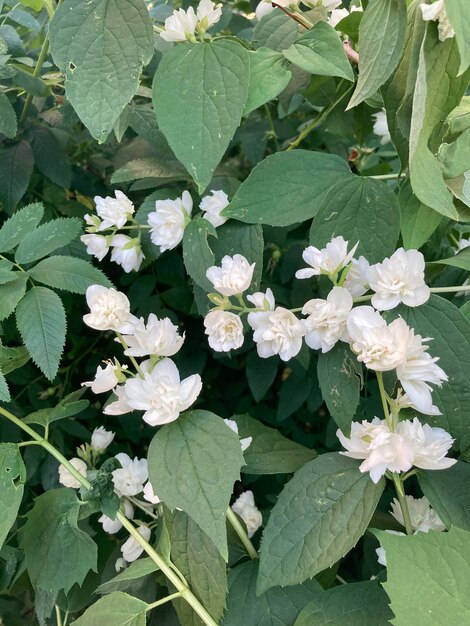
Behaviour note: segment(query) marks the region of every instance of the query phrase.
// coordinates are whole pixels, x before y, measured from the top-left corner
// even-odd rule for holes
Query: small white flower
[[[81,483],[70,473],[65,466],[61,464],[58,469],[59,477],[59,482],[65,487],[77,489],[81,487]],[[85,462],[80,458],[74,457],[69,462],[77,471],[81,476],[86,477],[87,466]]]
[[[191,196],[188,191],[184,191],[181,197],[174,200],[169,199],[163,200],[159,200],[155,202],[155,211],[148,215],[148,223],[151,227],[150,232],[150,237],[152,242],[159,247],[162,252],[173,249],[179,245],[183,238],[185,229],[190,219],[193,204]]]
[[[435,470],[445,469],[455,464],[457,461],[446,456],[452,445],[455,440],[444,429],[437,427],[432,427],[427,424],[422,425],[416,416],[413,421],[405,420],[399,422],[395,431],[408,440],[413,449],[414,453],[413,465],[422,469]]]
[[[143,496],[145,500],[152,504],[157,504],[161,502],[160,498],[154,493],[153,488],[150,482],[150,481],[145,484],[145,485],[143,489]]]
[[[247,300],[252,303],[255,307],[264,311],[274,311],[275,307],[275,301],[274,296],[272,291],[269,287],[265,292],[256,292],[250,295],[247,295]]]
[[[203,217],[208,221],[216,228],[224,224],[228,218],[221,216],[221,211],[227,207],[229,203],[228,195],[223,190],[211,190],[211,195],[207,195],[201,199],[199,207],[204,213]]]
[[[82,383],[82,386],[90,387],[93,393],[97,394],[106,392],[114,389],[119,382],[116,372],[120,369],[111,362],[107,362],[105,369],[100,366],[99,365],[96,371],[94,381],[87,381]]]
[[[103,514],[98,520],[102,525],[104,531],[110,534],[114,534],[118,532],[122,527],[122,523],[116,518],[113,520],[107,516]],[[125,515],[128,519],[132,519],[134,515],[134,509],[132,505],[125,497],[122,501],[122,507]]]
[[[184,42],[188,40],[194,40],[194,34],[198,23],[198,19],[194,11],[193,7],[189,7],[187,11],[180,9],[174,11],[172,15],[166,18],[163,31],[158,34],[165,40],[171,42]]]
[[[178,352],[183,344],[184,340],[184,336],[179,336],[178,327],[173,324],[169,318],[158,319],[156,315],[151,313],[148,318],[146,325],[142,317],[135,325],[132,334],[122,336],[128,347],[124,352],[125,355],[139,357],[150,355],[167,356],[172,356]]]
[[[332,349],[338,341],[348,341],[348,334],[346,324],[348,315],[352,308],[353,302],[352,296],[347,289],[335,286],[328,295],[326,300],[320,299],[313,299],[307,302],[302,309],[302,313],[309,316],[304,321],[307,331],[305,338],[306,344],[311,348],[317,350],[321,348],[322,352],[325,353]]]
[[[181,381],[178,369],[174,362],[168,358],[164,358],[155,365],[151,372],[145,370],[145,364],[141,364],[144,371],[144,378],[137,377],[126,381],[125,388],[126,399],[130,407],[136,410],[144,411],[143,420],[153,426],[169,423],[177,419],[179,414],[195,402],[202,388],[201,378],[198,374],[192,375]]]
[[[241,294],[249,288],[252,280],[255,263],[251,265],[245,257],[236,253],[233,257],[227,255],[222,258],[221,266],[212,266],[206,272],[207,277],[217,291],[223,295],[228,296],[232,296]]]
[[[124,385],[119,385],[112,391],[116,397],[118,399],[106,405],[103,410],[103,413],[107,415],[120,415],[128,413],[134,410],[129,405],[126,398]]]
[[[198,26],[197,25],[198,30],[204,32],[220,20],[222,13],[221,5],[216,5],[210,0],[200,0],[197,10],[196,14],[199,21]]]
[[[123,192],[117,190],[115,193],[115,199],[109,196],[105,197],[96,196],[94,199],[96,206],[96,212],[102,220],[99,230],[104,230],[112,228],[122,228],[134,213],[134,205]]]
[[[204,319],[205,333],[208,337],[209,346],[214,350],[218,352],[227,352],[242,346],[244,339],[242,322],[239,316],[231,312],[219,310],[211,310]]]
[[[261,526],[263,521],[261,513],[255,504],[254,496],[252,491],[244,491],[231,506],[232,510],[240,516],[246,525],[249,539],[251,538]]]
[[[94,429],[91,439],[91,446],[96,450],[103,451],[111,444],[115,437],[115,433],[111,431],[108,431],[102,426]]]
[[[322,250],[312,246],[307,247],[302,254],[303,260],[312,267],[298,270],[295,275],[297,279],[306,279],[318,275],[324,274],[333,277],[337,275],[339,271],[349,264],[356,250],[358,244],[357,242],[350,252],[347,251],[348,243],[341,235],[332,239]]]
[[[461,238],[458,242],[457,246],[456,253],[468,247],[470,247],[470,238]]]
[[[323,7],[328,11],[332,11],[341,5],[342,0],[304,0],[303,4],[305,4],[311,8]]]
[[[112,288],[108,288],[98,285],[91,285],[86,292],[86,299],[90,310],[89,314],[84,315],[83,319],[86,325],[94,329],[103,331],[108,330],[125,333],[132,332],[134,323],[138,321],[130,312],[130,304],[126,295]]]
[[[371,115],[374,119],[373,132],[376,135],[380,138],[380,143],[383,145],[391,141],[391,136],[389,131],[386,113],[385,109],[381,109],[383,110]]]
[[[368,261],[364,256],[360,256],[359,259],[351,259],[351,263],[343,285],[351,294],[355,298],[363,295],[368,291],[369,283],[369,270],[370,266]]]
[[[272,4],[271,0],[261,0],[257,5],[255,10],[255,14],[258,21],[260,20],[266,15],[272,12],[275,8]]]
[[[348,17],[349,13],[348,9],[344,8],[340,9],[335,9],[333,10],[328,18],[327,22],[330,26],[334,28],[340,21],[347,17]]]
[[[144,549],[133,536],[130,536],[123,544],[121,547],[121,552],[125,561],[129,563],[134,561],[138,559],[142,553],[143,553]],[[140,535],[147,541],[150,539],[151,532],[150,528],[145,525],[140,525],[137,529]]]
[[[381,311],[393,309],[401,303],[411,307],[421,306],[430,298],[430,290],[424,281],[425,262],[422,253],[416,250],[405,250],[399,247],[390,258],[386,258],[383,262],[370,266],[368,274],[370,288],[375,292],[370,303],[377,309]]]
[[[271,311],[252,312],[248,314],[248,322],[254,332],[253,338],[257,345],[257,349],[258,355],[262,358],[266,358],[278,354],[283,361],[287,361],[297,355],[302,346],[302,338],[306,332],[306,328],[304,322],[300,320],[290,311],[282,307],[278,307]]]
[[[133,460],[125,453],[120,453],[115,456],[122,466],[112,472],[114,486],[119,496],[134,496],[141,492],[143,488],[143,484],[148,480],[148,465],[146,459],[138,459],[136,456]]]
[[[85,234],[80,237],[80,239],[87,248],[87,253],[92,256],[96,258],[100,261],[106,256],[109,250],[108,238],[106,236],[95,234]]]
[[[428,499],[424,497],[417,499],[410,495],[405,495],[410,516],[411,526],[415,532],[427,532],[430,530],[441,531],[445,531],[445,526],[439,516],[431,507]],[[403,526],[405,526],[402,510],[398,500],[394,498],[391,504],[392,509],[389,513]]]
[[[144,259],[144,256],[139,241],[135,239],[122,234],[118,234],[113,236],[110,244],[112,248],[111,260],[121,266],[127,274],[133,271],[138,271]]]
[[[455,32],[450,24],[445,8],[444,0],[438,0],[430,4],[420,4],[420,8],[422,12],[423,21],[438,21],[438,26],[439,40],[444,41],[455,36]]]
[[[240,443],[242,451],[243,452],[250,446],[252,441],[252,437],[245,437],[247,438],[242,438],[240,439]],[[234,432],[238,435],[238,427],[237,423],[233,420],[228,419],[224,419],[225,424]]]

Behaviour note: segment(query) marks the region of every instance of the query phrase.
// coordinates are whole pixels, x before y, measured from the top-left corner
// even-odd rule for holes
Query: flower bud
[[[115,437],[115,433],[111,431],[107,431],[104,427],[100,426],[93,431],[91,439],[91,446],[96,450],[100,451],[104,451],[111,443]]]

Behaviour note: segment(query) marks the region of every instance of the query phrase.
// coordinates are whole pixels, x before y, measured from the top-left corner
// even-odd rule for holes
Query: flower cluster
[[[196,12],[191,6],[187,10],[181,9],[175,10],[165,21],[164,28],[160,31],[160,36],[168,42],[196,42],[195,34],[198,33],[201,37],[210,28],[220,20],[222,14],[222,10],[220,6],[215,4],[210,0],[200,0]]]

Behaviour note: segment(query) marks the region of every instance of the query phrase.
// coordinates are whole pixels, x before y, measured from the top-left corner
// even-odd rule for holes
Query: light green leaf
[[[400,61],[404,49],[407,18],[406,4],[405,0],[370,0],[362,17],[359,28],[359,75],[356,87],[347,108],[353,108],[376,93],[379,88],[389,79]]]
[[[15,522],[22,499],[26,477],[26,470],[17,445],[12,443],[0,443],[0,508],[1,512],[0,519],[0,548],[2,547],[12,526]]]
[[[227,612],[221,626],[291,626],[301,610],[307,604],[321,592],[321,585],[315,580],[310,580],[301,585],[273,588],[257,596],[256,583],[258,572],[258,561],[253,560],[239,565],[229,573],[229,592],[227,606]]]
[[[112,129],[121,112],[137,91],[142,67],[150,61],[154,48],[154,39],[152,23],[144,0],[91,0],[87,2],[80,0],[66,0],[56,10],[49,29],[52,55],[55,63],[66,75],[65,85],[67,98],[92,135],[100,141],[104,141]]]
[[[110,183],[115,184],[149,177],[153,178],[175,180],[186,180],[189,178],[187,174],[177,161],[169,162],[164,162],[158,159],[151,157],[136,159],[130,161],[113,173]]]
[[[283,54],[291,62],[312,74],[326,76],[337,76],[350,81],[354,81],[354,74],[345,52],[341,41],[335,29],[323,21],[319,21],[301,37],[294,42]]]
[[[112,284],[100,269],[96,268],[87,261],[77,258],[66,256],[53,256],[41,261],[28,271],[29,276],[36,281],[54,288],[65,290],[74,293],[85,294],[88,287],[93,284],[98,284],[107,287],[112,287]]]
[[[330,191],[319,208],[318,213],[313,222],[310,233],[310,243],[317,247],[322,248],[335,236],[342,236],[349,241],[350,247],[359,242],[355,256],[364,255],[370,263],[379,262],[394,252],[399,234],[399,211],[397,197],[384,183],[369,178],[351,177],[348,181],[337,183]]]
[[[266,47],[276,51],[281,52],[290,46],[299,37],[299,27],[297,23],[288,16],[280,11],[274,11],[266,16],[255,26],[253,34],[253,40],[261,47]]]
[[[21,367],[29,361],[30,357],[27,349],[23,346],[12,348],[0,345],[0,369],[3,374],[7,374]]]
[[[258,420],[251,417],[247,414],[233,416],[232,418],[238,425],[239,438],[252,437],[251,445],[244,451],[245,466],[241,469],[243,473],[258,475],[265,475],[295,472],[316,456],[316,452],[284,437],[277,429],[267,427]]]
[[[6,94],[2,93],[0,95],[0,133],[4,134],[7,138],[15,138],[17,131],[17,121],[15,112],[11,103],[9,99]]]
[[[445,121],[445,124],[449,134],[454,136],[459,134],[470,128],[470,96],[464,96],[458,106],[457,106],[450,112]]]
[[[49,380],[53,380],[57,372],[65,341],[66,325],[66,318],[64,308],[59,296],[49,289],[44,287],[32,287],[21,301],[16,310],[16,322],[23,341],[35,363]]]
[[[202,193],[209,183],[215,169],[222,158],[240,122],[247,98],[249,77],[249,59],[247,51],[237,42],[225,40],[211,43],[175,46],[164,55],[156,71],[153,86],[153,99],[158,125],[176,156],[189,172]]]
[[[83,615],[73,622],[77,626],[119,626],[145,626],[147,622],[146,617],[146,613],[149,605],[135,597],[122,592],[117,591],[100,599],[88,608]]]
[[[29,144],[24,140],[11,146],[3,146],[0,150],[0,201],[3,205],[4,210],[8,213],[12,212],[25,193],[33,170],[34,158],[32,150]]]
[[[44,3],[43,0],[21,0],[21,2],[24,6],[32,8],[35,11],[40,11],[42,8]]]
[[[256,351],[252,351],[247,356],[245,364],[245,368],[248,384],[256,402],[259,402],[265,395],[274,381],[278,370],[279,362],[277,358],[262,359],[257,355]]]
[[[466,129],[452,144],[444,143],[439,147],[438,156],[438,160],[445,178],[453,178],[462,174],[470,169],[470,161],[469,157],[470,149],[470,129]]]
[[[411,536],[399,536],[377,531],[376,534],[386,553],[387,563],[387,582],[382,585],[390,598],[390,607],[395,615],[392,623],[397,626],[461,626],[470,622],[470,601],[468,593],[468,574],[470,567],[470,533],[457,528],[452,528],[449,533],[433,532],[425,533],[421,532]]]
[[[148,557],[144,558],[140,558],[132,563],[125,569],[112,579],[102,584],[97,588],[96,592],[102,594],[107,594],[116,591],[121,591],[129,587],[134,582],[139,579],[149,575],[157,571],[158,568],[152,559]]]
[[[202,288],[209,292],[214,290],[212,283],[206,278],[206,270],[215,264],[215,258],[208,241],[209,234],[216,235],[215,229],[208,221],[201,217],[197,217],[190,222],[185,229],[183,240],[183,258],[186,270],[194,282]]]
[[[10,282],[16,279],[18,275],[18,272],[6,269],[0,268],[0,285],[2,285]]]
[[[248,90],[248,97],[245,105],[244,114],[246,115],[277,96],[288,84],[292,75],[291,71],[287,69],[285,60],[281,54],[265,47],[262,47],[257,50],[249,52],[250,70],[250,74]]]
[[[262,223],[274,226],[284,226],[298,223],[307,220],[315,215],[321,202],[334,183],[352,179],[347,163],[335,155],[299,150],[271,154],[253,169],[247,179],[241,184],[228,207],[223,211],[224,215],[249,223]]]
[[[81,221],[77,218],[59,218],[40,225],[34,231],[27,234],[21,241],[16,251],[15,257],[16,263],[23,264],[31,263],[46,256],[55,250],[68,244],[77,237],[81,231],[82,225]]]
[[[452,27],[455,32],[455,38],[458,45],[460,60],[459,74],[461,74],[467,69],[470,64],[470,17],[468,9],[468,4],[466,0],[448,0],[445,4],[445,11]]]
[[[1,286],[0,287],[0,321],[4,320],[12,314],[20,301],[23,297],[26,291],[27,277],[27,273],[19,273],[18,277],[13,281]]]
[[[157,432],[150,445],[148,455],[150,481],[155,491],[169,508],[179,507],[188,514],[214,542],[224,558],[227,558],[227,546],[225,517],[234,483],[238,478],[240,469],[244,463],[238,436],[217,416],[207,411],[196,410],[183,413],[178,419]]]
[[[73,490],[61,488],[49,491],[37,497],[34,506],[28,514],[26,523],[22,529],[20,543],[25,553],[29,577],[34,587],[40,587],[52,593],[63,590],[67,593],[75,583],[81,585],[90,569],[96,571],[97,563],[97,546],[88,534],[79,529],[77,523],[81,504]]]
[[[446,265],[463,269],[470,272],[470,248],[465,248],[454,256],[437,261],[428,263],[428,265]]]
[[[294,585],[314,576],[332,565],[351,550],[365,531],[377,505],[386,483],[383,479],[375,485],[371,480],[368,473],[360,473],[358,461],[335,453],[328,453],[320,456],[304,465],[285,486],[271,512],[262,540],[260,568],[257,589],[262,592],[276,585]]]
[[[398,197],[400,209],[400,227],[403,245],[406,250],[413,249],[418,249],[426,242],[442,221],[442,215],[422,203],[413,193],[409,180],[407,179],[401,188]]]
[[[0,252],[6,252],[12,249],[19,244],[25,235],[31,232],[37,227],[43,216],[44,210],[42,203],[35,203],[26,206],[18,210],[8,219],[4,223],[0,230]]]
[[[10,402],[11,398],[7,382],[3,373],[0,370],[0,400],[4,402]]]

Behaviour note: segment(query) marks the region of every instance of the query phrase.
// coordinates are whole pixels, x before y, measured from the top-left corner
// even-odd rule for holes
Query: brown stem
[[[359,63],[359,55],[351,46],[349,42],[350,41],[345,41],[343,44],[344,49],[347,56],[350,60],[351,61],[357,64]]]
[[[284,7],[283,7],[275,2],[271,2],[272,6],[275,7],[280,8],[283,12],[302,26],[308,30],[312,26],[309,24],[307,24],[306,20],[303,20],[303,19],[300,15],[293,13],[289,11]]]

